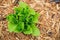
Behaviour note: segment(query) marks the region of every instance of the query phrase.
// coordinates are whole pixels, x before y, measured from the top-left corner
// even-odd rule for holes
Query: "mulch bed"
[[[14,12],[13,9],[14,6],[18,6],[18,4],[19,0],[15,1],[17,0],[0,0],[0,40],[59,40],[60,38],[60,31],[59,33],[60,29],[60,3],[58,4],[54,2],[49,2],[49,0],[21,0],[25,2],[32,8],[37,12],[40,14],[39,21],[37,24],[38,28],[39,28],[41,33],[39,37],[35,37],[31,35],[26,35],[22,33],[10,33],[8,30],[7,24],[8,26],[8,24],[5,18],[7,14],[8,16],[9,13],[13,13]]]

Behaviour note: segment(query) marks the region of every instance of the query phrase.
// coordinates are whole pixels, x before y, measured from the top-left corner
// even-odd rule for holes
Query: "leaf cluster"
[[[6,19],[8,20],[8,28],[10,32],[14,32],[17,33],[21,32],[25,34],[31,34],[35,36],[39,36],[40,32],[36,25],[36,24],[38,21],[39,14],[36,12],[31,8],[24,2],[20,2],[18,7],[14,7],[14,9],[15,13],[14,13],[7,15]]]

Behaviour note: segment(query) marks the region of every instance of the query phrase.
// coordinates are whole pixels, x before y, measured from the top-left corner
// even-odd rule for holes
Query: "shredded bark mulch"
[[[22,33],[10,33],[8,30],[8,25],[7,27],[8,24],[5,18],[7,15],[14,12],[13,9],[13,7],[18,5],[18,3],[20,0],[0,0],[0,40],[60,40],[60,3],[51,2],[48,0],[22,0],[20,1],[26,2],[29,6],[30,4],[30,7],[34,9],[34,10],[40,14],[39,21],[37,24],[38,28],[39,28],[41,33],[39,37],[35,37],[31,35],[26,35]]]

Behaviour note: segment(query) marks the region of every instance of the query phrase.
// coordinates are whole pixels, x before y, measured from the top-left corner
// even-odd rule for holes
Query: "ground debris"
[[[0,0],[0,22],[4,22],[1,24],[0,25],[2,28],[0,28],[1,30],[0,29],[1,33],[2,34],[4,35],[2,35],[0,40],[59,40],[60,38],[60,36],[57,35],[60,35],[59,33],[60,23],[60,4],[57,4],[53,2],[51,3],[50,4],[49,0],[27,0],[29,1],[25,0],[21,0],[22,1],[23,1],[30,5],[31,7],[32,8],[37,12],[40,14],[39,21],[37,25],[40,30],[41,33],[39,37],[35,37],[30,35],[25,35],[22,33],[14,34],[16,33],[10,33],[8,30],[7,32],[8,28],[7,30],[8,26],[7,28],[8,24],[7,21],[5,19],[6,15],[11,14],[9,13],[13,13],[13,7],[18,5],[18,3],[20,0],[4,0],[2,1]],[[7,5],[8,5],[8,6],[7,7]],[[2,27],[2,25],[3,25],[3,26]],[[60,1],[60,0],[59,0],[59,1]]]

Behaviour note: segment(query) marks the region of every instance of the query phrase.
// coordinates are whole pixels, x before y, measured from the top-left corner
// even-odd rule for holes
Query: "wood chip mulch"
[[[7,24],[8,26],[8,24],[5,18],[7,14],[8,16],[9,13],[13,13],[14,11],[13,12],[13,7],[18,5],[18,3],[20,0],[4,0],[0,0],[0,40],[60,40],[60,3],[58,3],[58,4],[54,2],[50,2],[49,0],[21,0],[22,1],[26,2],[29,6],[30,4],[30,7],[34,9],[34,10],[40,14],[39,21],[37,24],[38,28],[39,28],[41,33],[39,37],[35,37],[31,35],[25,35],[22,33],[10,33],[8,30]]]

